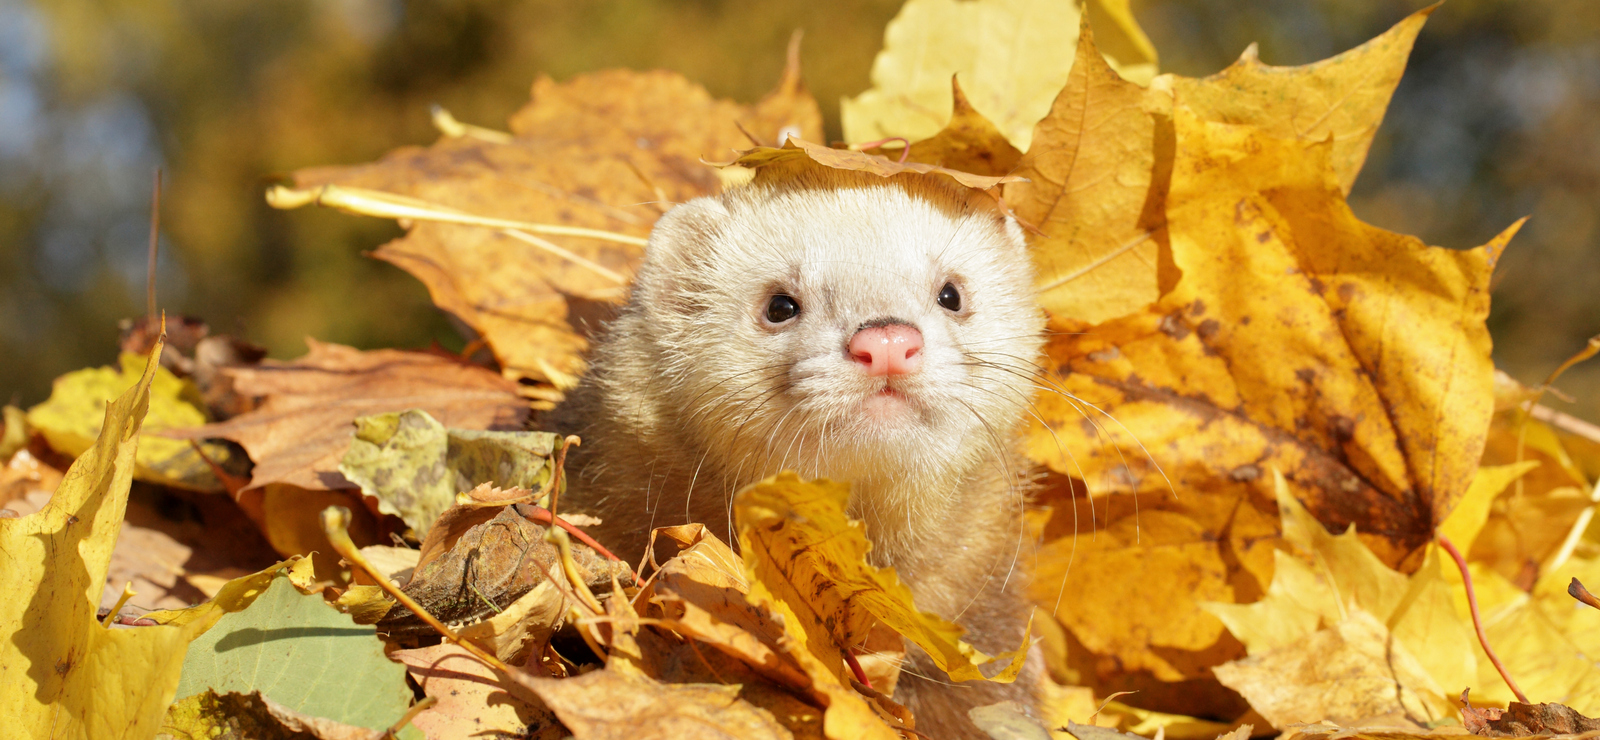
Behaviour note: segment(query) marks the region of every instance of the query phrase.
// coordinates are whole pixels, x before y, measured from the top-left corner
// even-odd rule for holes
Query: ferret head
[[[647,332],[659,362],[657,379],[680,408],[663,410],[679,431],[694,440],[699,464],[735,486],[784,470],[852,482],[860,490],[949,489],[978,463],[1008,459],[1006,444],[1030,402],[1044,319],[1033,298],[1032,273],[1021,230],[984,195],[932,177],[875,175],[827,170],[687,202],[664,215],[652,234],[629,308],[632,330]],[[856,507],[904,509],[914,501],[864,501]]]

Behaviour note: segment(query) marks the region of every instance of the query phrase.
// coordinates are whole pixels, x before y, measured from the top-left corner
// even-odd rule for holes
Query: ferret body
[[[1030,403],[1044,320],[1033,299],[1031,267],[1020,229],[982,194],[930,176],[894,176],[818,169],[770,179],[676,206],[655,225],[629,301],[595,347],[589,372],[556,415],[561,431],[583,437],[571,460],[570,505],[605,520],[593,533],[625,558],[639,559],[652,527],[700,521],[731,543],[731,497],[739,488],[785,469],[851,484],[850,515],[866,521],[874,564],[894,567],[913,591],[918,607],[965,625],[968,641],[990,654],[1018,647],[1029,610],[1022,596],[1024,465],[1016,451],[1016,431]],[[1014,684],[953,683],[913,647],[894,696],[914,710],[919,730],[935,737],[984,737],[965,715],[968,708],[1010,699],[1031,705],[1037,658]]]

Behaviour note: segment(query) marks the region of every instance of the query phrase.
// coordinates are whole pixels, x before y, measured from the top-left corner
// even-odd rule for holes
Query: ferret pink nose
[[[858,330],[848,344],[847,349],[851,358],[862,366],[870,376],[894,376],[915,373],[920,368],[923,339],[919,330],[907,324],[896,323],[886,325],[869,327]]]

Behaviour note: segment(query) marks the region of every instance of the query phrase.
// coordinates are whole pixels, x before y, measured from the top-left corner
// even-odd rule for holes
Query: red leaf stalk
[[[1471,577],[1466,560],[1445,534],[1439,533],[1437,539],[1442,548],[1453,558],[1462,577],[1472,620],[1480,645],[1504,681],[1519,701],[1525,704],[1531,703],[1512,678],[1490,645],[1481,620]]]

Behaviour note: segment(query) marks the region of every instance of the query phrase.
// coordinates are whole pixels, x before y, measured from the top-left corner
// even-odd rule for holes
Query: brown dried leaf
[[[370,165],[306,169],[295,174],[295,185],[309,193],[324,184],[371,189],[476,216],[605,230],[639,242],[666,206],[718,190],[717,174],[698,161],[749,143],[739,123],[763,141],[780,141],[780,132],[820,138],[821,122],[816,104],[800,83],[797,65],[789,67],[778,89],[753,107],[712,98],[703,88],[673,73],[614,70],[584,75],[560,85],[543,76],[533,84],[533,101],[511,117],[512,140],[492,141],[477,137],[444,138],[428,148],[403,148]],[[559,235],[520,238],[501,229],[416,221],[406,236],[383,246],[374,255],[412,273],[426,284],[435,303],[479,331],[509,376],[569,384],[581,373],[587,341],[575,330],[591,317],[594,302],[617,302],[641,253],[638,245]],[[598,269],[557,254],[537,242],[563,249]]]
[[[1022,153],[1008,141],[998,127],[976,110],[961,89],[957,76],[952,76],[953,109],[949,123],[935,136],[911,144],[907,161],[925,163],[964,172],[988,176],[1001,176],[1016,173]]]
[[[944,175],[967,187],[986,190],[1002,183],[1018,182],[1023,179],[1017,175],[987,176],[963,172],[922,162],[900,163],[882,156],[849,149],[834,149],[791,136],[782,147],[758,147],[742,151],[736,159],[718,166],[738,166],[757,169],[780,163],[809,161],[816,164],[837,169],[868,172],[887,178],[904,172]]]
[[[464,507],[454,507],[441,516],[434,529],[445,530],[436,540],[431,531],[413,576],[402,589],[438,619],[448,623],[472,623],[497,614],[560,573],[558,548],[544,539],[545,527],[528,520],[514,507],[467,509],[465,514],[450,517],[451,512],[462,512]],[[579,571],[592,591],[609,591],[613,573],[631,585],[632,576],[626,565],[603,559],[589,548],[574,542],[573,555]],[[403,605],[395,605],[378,624],[380,630],[398,636],[432,633],[432,628]],[[561,617],[566,609],[541,607],[537,612],[551,619]],[[551,622],[535,627],[540,639],[556,626]]]
[[[529,413],[527,403],[517,395],[517,385],[488,371],[432,354],[391,350],[368,351],[307,339],[311,352],[294,362],[266,361],[257,366],[230,370],[239,391],[267,399],[258,409],[225,422],[172,433],[183,438],[221,437],[240,442],[256,465],[247,492],[274,483],[285,483],[309,490],[355,489],[338,471],[338,466],[350,444],[356,417],[415,408],[422,409],[449,428],[523,430]]]
[[[444,643],[435,646],[394,652],[391,656],[406,666],[412,678],[426,695],[437,699],[438,703],[414,717],[412,723],[430,738],[517,737],[532,740],[560,740],[568,735],[554,714],[520,684],[508,681],[464,649],[454,644]]]
[[[1481,729],[1471,728],[1474,734],[1493,737],[1519,737],[1537,735],[1573,735],[1581,733],[1600,732],[1600,719],[1590,718],[1562,704],[1556,703],[1527,704],[1512,701],[1504,711],[1490,709],[1485,714],[1485,726]],[[1464,717],[1468,712],[1470,707],[1463,710]]]
[[[638,740],[643,737],[694,740],[761,740],[766,738],[788,740],[794,736],[767,711],[739,698],[739,687],[715,684],[664,684],[625,666],[612,666],[571,678],[553,679],[521,675],[516,680],[540,696],[578,740]]]
[[[663,564],[640,595],[640,599],[655,604],[677,632],[712,646],[750,665],[754,670],[781,685],[805,691],[812,685],[804,670],[778,648],[784,636],[783,626],[775,622],[771,613],[746,601],[748,589],[741,560],[728,546],[706,531],[703,525],[693,524],[655,530],[651,550],[656,553],[670,542],[679,552]]]

